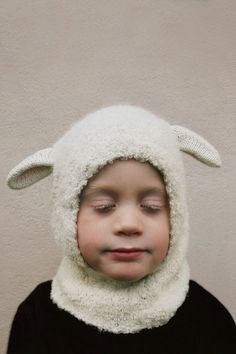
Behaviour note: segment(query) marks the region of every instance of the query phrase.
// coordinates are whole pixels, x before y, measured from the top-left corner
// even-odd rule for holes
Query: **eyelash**
[[[101,213],[109,213],[107,212],[111,211],[112,207],[116,206],[114,205],[116,204],[106,204],[108,205],[104,205],[95,207],[95,211],[96,210]],[[160,212],[161,208],[162,207],[150,206],[145,204],[141,204],[141,206],[145,207],[149,212],[154,213]]]

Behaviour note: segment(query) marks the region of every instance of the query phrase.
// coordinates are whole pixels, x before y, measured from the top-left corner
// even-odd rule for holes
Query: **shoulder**
[[[211,292],[207,290],[197,282],[193,280],[190,280],[188,293],[183,304],[178,309],[172,320],[171,319],[165,328],[182,343],[187,347],[192,347],[194,353],[223,353],[227,354],[236,353],[236,325],[231,315],[227,309]]]
[[[52,281],[51,280],[47,280],[47,281],[41,283],[36,286],[29,294],[25,299],[23,302],[24,303],[30,303],[40,299],[44,300],[47,299],[50,294],[51,289],[51,285]]]
[[[28,336],[33,333],[34,330],[43,317],[47,316],[53,312],[55,312],[54,306],[50,299],[51,280],[38,284],[30,293],[18,306],[13,319],[11,331],[11,337],[18,338],[19,340],[19,336]]]
[[[219,299],[204,287],[194,280],[190,280],[189,285],[189,291],[187,295],[187,297],[191,297],[193,301],[202,305],[206,305],[208,306],[217,308],[222,311],[228,311],[224,305],[219,301]]]
[[[47,280],[47,281],[41,283],[36,286],[29,294],[19,305],[17,310],[18,314],[23,314],[23,312],[26,316],[28,312],[31,316],[34,312],[36,312],[40,311],[40,308],[47,307],[52,305],[50,298],[51,285],[52,281],[51,280]]]
[[[197,282],[194,280],[190,280],[189,285],[189,291],[186,298],[186,303],[191,309],[197,317],[204,317],[204,321],[208,321],[212,322],[217,321],[217,323],[221,322],[230,326],[235,329],[235,324],[233,318],[228,310],[211,292],[207,290]]]

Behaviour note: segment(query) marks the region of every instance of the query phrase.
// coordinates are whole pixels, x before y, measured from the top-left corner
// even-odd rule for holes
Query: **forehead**
[[[152,166],[150,162],[146,161],[142,161],[136,160],[133,157],[132,159],[122,160],[118,159],[111,162],[106,165],[101,169],[98,172],[92,179],[92,180],[97,179],[97,180],[103,177],[118,174],[118,173],[125,174],[125,176],[129,175],[129,173],[142,174],[142,173],[149,176],[154,176],[158,178],[163,179],[161,173],[156,168]]]
[[[116,176],[123,177],[123,179],[127,179],[133,176],[143,176],[150,179],[151,178],[162,181],[163,183],[163,178],[161,172],[156,169],[156,168],[152,166],[150,162],[146,161],[145,162],[137,160],[133,158],[132,159],[122,160],[118,159],[111,162],[106,165],[101,169],[90,179],[89,183],[95,182],[106,179],[110,178],[115,178]]]
[[[112,164],[108,164],[102,168],[99,172],[90,179],[82,194],[86,193],[87,194],[110,191],[115,191],[123,193],[129,193],[136,192],[140,193],[149,192],[157,193],[161,195],[166,195],[165,186],[161,173],[150,164],[151,163],[138,161],[134,159],[130,159],[128,160],[115,160]]]

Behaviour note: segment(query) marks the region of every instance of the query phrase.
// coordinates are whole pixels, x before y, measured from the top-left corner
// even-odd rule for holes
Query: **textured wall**
[[[90,111],[102,106],[121,102],[140,105],[168,119],[171,123],[185,126],[201,134],[219,150],[223,161],[222,169],[212,169],[185,155],[191,226],[189,258],[193,278],[219,298],[236,319],[236,260],[235,256],[236,242],[236,220],[235,216],[236,202],[236,166],[235,162],[236,144],[235,91],[236,87],[236,47],[235,43],[236,29],[236,12],[235,1],[199,0],[118,0],[85,0],[11,0],[1,2],[1,75],[2,93],[0,127],[1,131],[1,214],[1,243],[0,352],[4,353],[11,321],[18,305],[39,282],[52,278],[58,266],[61,255],[59,250],[55,248],[50,227],[51,201],[50,196],[51,176],[26,190],[11,191],[4,185],[7,172],[24,158],[39,149],[51,146],[74,121]]]

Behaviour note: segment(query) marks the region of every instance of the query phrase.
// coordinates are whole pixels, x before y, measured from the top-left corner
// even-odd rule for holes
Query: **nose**
[[[125,208],[119,214],[114,225],[114,234],[120,236],[124,235],[128,236],[137,235],[141,235],[143,231],[143,228],[141,219],[140,215],[138,211],[131,207],[127,207],[129,208]]]

